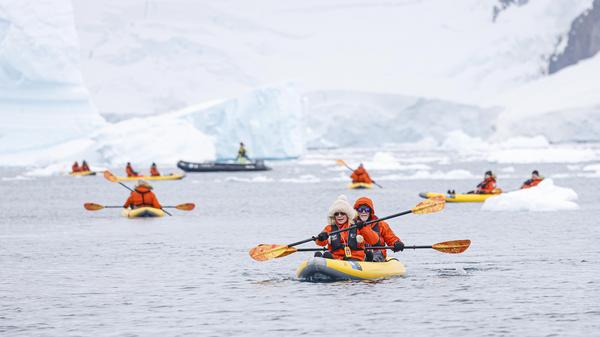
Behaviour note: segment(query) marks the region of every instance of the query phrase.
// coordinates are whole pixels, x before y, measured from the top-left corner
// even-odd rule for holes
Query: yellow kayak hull
[[[160,209],[149,207],[139,207],[141,208],[131,209],[125,209],[122,211],[122,215],[129,218],[152,217],[161,217],[165,215],[164,211]]]
[[[425,193],[420,193],[421,198],[429,198],[443,196],[446,202],[483,202],[489,198],[500,194],[455,194],[453,195],[441,193],[423,192]]]
[[[326,281],[361,280],[373,280],[404,276],[406,273],[406,267],[399,261],[390,257],[386,262],[374,262],[352,261],[329,259],[319,257],[315,257],[301,263],[296,272],[296,277],[303,280],[312,281]]]
[[[350,189],[369,189],[373,187],[373,184],[365,183],[352,183],[348,185],[349,190]]]
[[[94,171],[83,171],[79,172],[70,172],[69,175],[74,176],[87,176],[96,175],[96,172]]]
[[[173,175],[153,176],[147,176],[129,177],[117,176],[117,181],[136,181],[142,179],[142,180],[153,181],[175,180],[179,180],[184,178],[186,174],[171,174]]]

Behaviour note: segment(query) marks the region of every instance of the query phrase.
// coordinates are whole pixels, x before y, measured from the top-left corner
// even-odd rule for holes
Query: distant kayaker
[[[359,167],[355,170],[353,172],[351,176],[352,182],[353,183],[360,183],[371,184],[374,182],[373,181],[367,172],[362,163],[360,163]]]
[[[81,172],[81,167],[80,169],[79,165],[77,161],[76,160],[72,166],[72,171],[73,173],[80,172]]]
[[[484,180],[480,183],[477,186],[476,190],[468,192],[468,194],[493,194],[497,193],[496,182],[496,178],[495,173],[494,175],[492,171],[486,171],[484,176]]]
[[[137,185],[131,193],[125,204],[122,206],[125,208],[131,207],[133,209],[143,207],[151,207],[159,209],[162,208],[154,193],[152,191],[153,187],[144,180],[138,180]]]
[[[533,170],[535,171],[532,171],[532,177],[526,181],[525,181],[521,187],[521,189],[531,188],[532,187],[536,186],[541,182],[543,181],[544,177],[539,175],[539,173],[537,170]]]
[[[318,236],[314,238],[317,245],[322,246],[327,246],[328,250],[322,254],[318,251],[314,256],[320,257],[347,260],[356,260],[365,261],[365,255],[364,249],[366,244],[375,245],[379,240],[378,234],[372,230],[371,226],[365,225],[360,221],[356,222],[357,228],[329,236],[329,233],[337,230],[346,228],[355,224],[354,220],[355,212],[344,195],[340,195],[329,208],[328,213],[328,224]]]
[[[134,170],[133,170],[132,166],[130,162],[127,162],[126,168],[126,172],[128,177],[135,177],[139,176],[139,173]]]
[[[81,167],[81,171],[86,172],[90,171],[90,169],[86,161],[84,160],[83,159]]]
[[[240,146],[238,152],[238,154],[236,158],[238,161],[243,158],[249,161],[250,161],[250,159],[247,155],[247,151],[243,142],[240,142]]]
[[[152,163],[150,170],[151,177],[152,176],[160,176],[160,174],[157,168],[157,165],[154,163]]]
[[[393,252],[403,251],[404,247],[404,243],[398,238],[390,227],[388,223],[384,221],[381,221],[374,224],[370,225],[373,231],[377,233],[379,237],[379,241],[373,246],[393,246]],[[375,213],[373,202],[369,197],[361,197],[355,201],[354,208],[357,212],[359,221],[365,222],[378,219]],[[387,254],[386,250],[378,249],[374,250],[366,250],[366,261],[382,262],[386,261]]]

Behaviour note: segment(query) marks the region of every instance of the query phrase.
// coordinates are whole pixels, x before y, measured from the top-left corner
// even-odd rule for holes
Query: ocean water
[[[600,205],[597,201],[600,179],[570,175],[566,165],[548,164],[540,168],[549,174],[556,174],[555,184],[575,189],[579,195],[579,210],[556,212],[482,212],[479,204],[449,204],[443,212],[429,215],[408,215],[388,222],[407,245],[426,245],[454,239],[472,239],[471,248],[458,256],[429,250],[407,251],[393,254],[407,266],[407,276],[373,282],[312,283],[295,280],[295,269],[310,253],[299,252],[273,261],[257,262],[248,257],[248,249],[260,243],[286,244],[318,234],[324,226],[327,209],[336,196],[343,193],[352,199],[365,195],[374,199],[379,217],[409,209],[419,202],[418,193],[424,191],[467,190],[477,183],[477,179],[447,180],[382,180],[383,189],[347,191],[344,171],[335,166],[322,164],[319,160],[275,163],[273,172],[190,174],[181,181],[153,183],[162,205],[195,202],[197,207],[193,212],[172,211],[173,216],[156,219],[125,219],[117,208],[91,212],[82,209],[84,201],[119,206],[129,193],[121,186],[107,182],[101,176],[76,178],[67,176],[20,178],[16,169],[0,169],[0,336],[272,336],[377,334],[429,336],[451,335],[474,336],[592,336],[600,332],[600,225]],[[429,163],[433,170],[465,169],[478,175],[490,165],[476,162],[454,163]],[[499,184],[509,190],[527,178],[530,166],[515,165]],[[394,172],[376,171],[374,177]]]

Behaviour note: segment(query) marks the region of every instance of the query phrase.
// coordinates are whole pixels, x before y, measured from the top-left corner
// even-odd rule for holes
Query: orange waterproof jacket
[[[372,230],[371,226],[367,225],[360,230],[357,230],[357,234],[362,236],[364,238],[364,242],[358,244],[357,249],[351,249],[351,258],[362,261],[365,259],[365,251],[364,253],[365,243],[375,245],[379,240],[378,234]],[[320,246],[326,246],[332,254],[334,258],[342,260],[345,259],[345,253],[343,248],[332,250],[329,240],[320,241],[316,239],[316,244]],[[338,234],[341,240],[341,241],[345,246],[349,246],[349,230]],[[328,225],[322,230],[329,233],[333,231],[332,225]],[[339,229],[343,229],[348,227],[348,223],[342,225],[338,225]]]
[[[151,190],[151,189],[144,186],[137,186],[134,192],[131,192],[130,196],[124,205],[125,208],[132,206],[134,208],[145,207],[162,208],[155,195]]]
[[[399,237],[397,237],[387,222],[383,221],[379,221],[371,226],[374,231],[379,235],[379,241],[374,245],[379,246],[393,246],[396,242],[401,241]],[[354,209],[358,209],[360,205],[365,205],[372,209],[368,221],[379,219],[375,215],[374,205],[371,199],[367,197],[360,197],[354,204]],[[387,250],[381,250],[384,257],[387,257]]]
[[[480,183],[477,187],[476,193],[479,194],[492,194],[493,192],[496,188],[496,181],[494,177],[489,177],[484,180],[484,181]]]
[[[357,169],[353,171],[352,176],[351,174],[352,183],[365,183],[369,184],[373,183],[372,179],[364,168],[365,167],[358,167]]]
[[[156,167],[155,166],[151,166],[150,171],[151,176],[160,176],[160,174]]]
[[[139,176],[137,172],[136,173],[130,165],[129,165],[127,166],[126,167],[126,172],[128,177],[135,177]]]
[[[81,170],[77,162],[73,164],[72,167],[72,172],[81,172]]]
[[[543,179],[544,178],[538,178],[536,179],[530,179],[524,182],[521,188],[522,189],[530,188],[538,185]]]
[[[82,163],[81,170],[82,171],[90,171],[90,169],[88,165],[86,164],[88,163],[84,163],[83,165]]]

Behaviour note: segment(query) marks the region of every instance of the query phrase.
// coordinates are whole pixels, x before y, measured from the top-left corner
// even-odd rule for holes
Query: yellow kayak
[[[161,217],[165,215],[165,212],[161,209],[154,208],[150,207],[139,207],[141,208],[131,209],[123,209],[122,214],[124,216],[129,218],[148,217]]]
[[[87,176],[96,175],[96,172],[94,171],[82,171],[78,172],[70,172],[69,175],[74,176]]]
[[[440,193],[424,192],[419,194],[421,197],[426,199],[429,198],[443,196],[446,202],[483,202],[487,199],[498,195],[500,194],[448,194]]]
[[[179,180],[184,178],[186,174],[170,174],[172,175],[151,176],[126,177],[121,176],[117,176],[117,181],[135,181],[141,179],[150,181],[150,180],[154,181],[173,180]]]
[[[403,276],[406,272],[405,266],[399,261],[393,258],[388,258],[387,262],[371,262],[338,260],[315,257],[301,263],[296,272],[297,278],[310,281],[330,281],[353,280],[372,280]]]
[[[371,183],[352,183],[348,185],[349,190],[350,189],[369,189],[373,187],[373,184]]]

